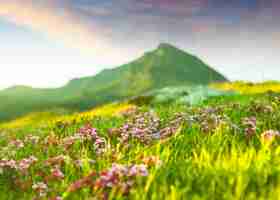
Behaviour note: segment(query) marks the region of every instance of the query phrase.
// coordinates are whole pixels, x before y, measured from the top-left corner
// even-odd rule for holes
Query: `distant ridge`
[[[84,110],[100,104],[107,103],[113,101],[140,95],[151,90],[158,89],[169,86],[184,85],[206,85],[212,82],[223,82],[228,80],[223,75],[219,73],[195,56],[183,51],[168,43],[162,43],[154,50],[146,53],[138,59],[129,63],[116,68],[104,70],[97,75],[71,80],[68,84],[63,87],[54,89],[38,89],[26,86],[18,86],[7,89],[0,92],[0,119],[11,119],[29,112],[38,111],[59,107],[78,110]]]

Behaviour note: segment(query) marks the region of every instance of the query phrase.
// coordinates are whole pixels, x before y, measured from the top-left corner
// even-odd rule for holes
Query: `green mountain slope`
[[[185,85],[204,85],[211,82],[226,81],[226,78],[211,68],[196,57],[191,55],[168,44],[161,44],[156,50],[146,53],[140,58],[132,62],[116,68],[104,70],[97,75],[73,80],[63,87],[55,89],[36,89],[24,86],[17,86],[0,92],[0,120],[14,118],[29,112],[63,107],[72,110],[84,110],[93,106],[142,94],[151,90],[158,89],[168,86]]]

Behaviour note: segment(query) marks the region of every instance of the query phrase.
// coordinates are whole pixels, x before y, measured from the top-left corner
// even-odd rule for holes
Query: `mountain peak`
[[[67,109],[76,110],[76,109],[83,110],[89,109],[95,106],[116,101],[127,99],[141,95],[154,90],[172,86],[207,85],[212,82],[221,81],[226,81],[226,78],[199,59],[178,48],[167,43],[161,43],[156,50],[151,50],[138,59],[114,69],[109,69],[94,76],[90,76],[83,78],[75,79],[63,87],[54,89],[40,89],[23,86],[18,86],[2,92],[0,92],[0,99],[2,103],[0,107],[0,119],[9,119],[30,112],[46,109],[62,107]],[[13,105],[13,110],[7,112],[7,107]],[[20,112],[15,113],[16,109]]]
[[[176,47],[168,43],[161,43],[158,47],[158,49],[178,49]]]

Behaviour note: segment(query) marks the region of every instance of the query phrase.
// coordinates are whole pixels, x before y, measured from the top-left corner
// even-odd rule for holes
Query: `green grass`
[[[257,95],[238,95],[213,97],[194,106],[185,105],[173,103],[141,106],[138,112],[143,113],[152,110],[160,117],[160,128],[171,127],[170,123],[180,112],[184,118],[173,134],[165,139],[157,139],[151,143],[144,144],[135,139],[130,140],[129,145],[121,145],[117,137],[109,137],[108,129],[121,127],[126,121],[133,118],[134,114],[127,116],[94,116],[86,121],[80,120],[76,122],[58,124],[54,123],[47,126],[43,124],[13,129],[2,129],[0,140],[0,158],[7,158],[17,160],[33,155],[38,158],[38,162],[30,167],[26,175],[10,170],[4,169],[0,175],[0,199],[34,199],[38,194],[32,188],[32,184],[40,181],[44,181],[38,172],[43,172],[49,176],[51,169],[44,164],[47,159],[61,154],[66,156],[65,163],[59,167],[65,176],[62,180],[50,181],[45,181],[49,188],[47,197],[38,199],[47,199],[58,195],[66,199],[100,199],[100,195],[107,194],[106,199],[177,199],[247,199],[279,199],[280,193],[280,143],[276,137],[270,144],[261,141],[261,134],[268,130],[280,130],[280,102],[277,94],[259,94]],[[113,163],[117,163],[127,165],[144,163],[143,159],[151,156],[156,156],[162,161],[161,165],[152,165],[148,167],[149,175],[145,177],[137,176],[134,180],[135,182],[128,194],[122,194],[116,187],[101,189],[85,186],[74,192],[69,192],[69,186],[74,182],[86,176],[92,172],[98,173],[111,167]],[[100,136],[104,137],[109,145],[105,153],[99,156],[94,152],[92,141],[82,142],[77,142],[67,150],[60,145],[55,143],[44,144],[47,137],[58,143],[64,138],[75,134],[79,128],[88,122],[97,129]],[[23,140],[29,134],[35,135],[41,138],[38,144],[34,145],[27,142],[23,148],[17,149],[7,144],[16,138]],[[253,116],[257,118],[256,134],[249,138],[245,136],[245,126],[242,122],[244,118]],[[77,168],[73,162],[80,158],[83,162],[83,168]],[[26,188],[21,188],[15,184],[20,180],[26,183]],[[92,182],[96,180],[100,175],[91,178]],[[212,119],[218,119],[218,123],[214,123]],[[204,127],[208,126],[207,132]],[[94,163],[88,162],[92,159]]]

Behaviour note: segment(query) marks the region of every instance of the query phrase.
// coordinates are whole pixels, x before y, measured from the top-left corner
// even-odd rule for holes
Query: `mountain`
[[[56,108],[66,108],[72,110],[84,110],[97,105],[113,101],[140,95],[151,90],[158,89],[169,86],[184,85],[205,85],[211,82],[215,82],[228,81],[225,77],[210,67],[198,58],[183,51],[169,44],[164,43],[159,45],[157,49],[146,53],[138,59],[122,66],[116,68],[104,70],[96,75],[72,80],[63,87],[54,89],[39,89],[26,86],[18,86],[7,89],[0,92],[0,120],[13,118],[34,111],[39,111]]]

